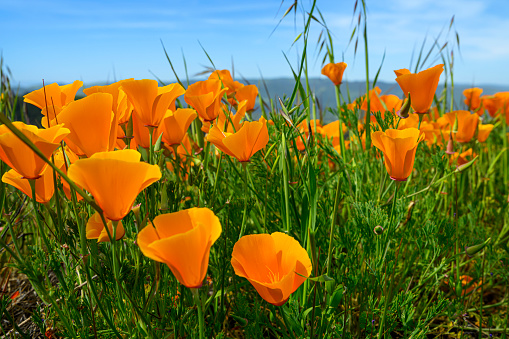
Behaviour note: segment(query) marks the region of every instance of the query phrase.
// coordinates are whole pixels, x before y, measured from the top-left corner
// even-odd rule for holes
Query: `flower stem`
[[[201,339],[205,338],[204,335],[204,322],[203,307],[199,293],[199,289],[197,288],[191,288],[191,291],[193,295],[198,312],[199,326],[199,338]]]
[[[242,165],[245,179],[244,182],[244,209],[242,222],[241,229],[239,236],[239,240],[244,234],[247,221],[247,204],[249,192],[248,186],[247,169],[247,163],[243,161]]]
[[[36,215],[36,220],[39,230],[40,233],[46,246],[49,252],[51,248],[41,223],[38,211],[38,204],[36,200],[36,191],[35,187],[36,183],[36,179],[29,179],[30,186],[32,191],[32,200],[34,211],[35,217]]]

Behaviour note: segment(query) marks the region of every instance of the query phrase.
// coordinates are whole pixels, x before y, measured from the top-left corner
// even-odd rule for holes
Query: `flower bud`
[[[408,97],[401,108],[397,113],[397,114],[400,118],[405,119],[409,117],[409,112],[411,105],[411,97],[410,93],[408,93]]]
[[[479,252],[491,241],[491,238],[488,238],[486,241],[480,244],[474,245],[469,247],[465,247],[465,253],[470,257]]]

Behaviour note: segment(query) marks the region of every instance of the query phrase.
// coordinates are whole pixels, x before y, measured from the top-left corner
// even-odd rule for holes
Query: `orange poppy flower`
[[[238,104],[236,109],[236,113],[234,114],[228,111],[226,107],[223,110],[219,115],[216,122],[213,123],[222,131],[233,133],[238,130],[242,127],[241,120],[245,117],[247,106],[247,101],[245,100]],[[212,122],[204,122],[201,130],[205,133],[209,133],[210,128]],[[228,112],[229,114],[229,118],[227,118]]]
[[[415,74],[411,73],[405,69],[395,71],[397,76],[396,80],[407,98],[410,92],[411,98],[411,105],[415,112],[419,114],[427,114],[430,108],[437,88],[441,73],[443,72],[443,64],[440,64]]]
[[[235,93],[235,97],[236,101],[234,104],[235,106],[237,101],[239,104],[244,101],[248,101],[246,103],[246,110],[249,111],[253,110],[256,102],[256,99],[258,95],[258,89],[256,85],[248,85],[244,86],[243,84],[243,86],[237,89]]]
[[[465,105],[467,105],[468,109],[474,111],[478,109],[480,107],[481,103],[480,96],[483,91],[483,89],[479,88],[470,88],[465,90],[464,89],[463,94],[466,98],[464,101]]]
[[[102,221],[100,214],[96,212],[88,219],[86,226],[86,239],[97,239],[97,242],[110,242],[110,239]],[[122,224],[122,221],[119,221],[116,230],[115,235],[115,239],[118,240],[122,238],[125,234],[125,230]],[[113,237],[113,225],[111,220],[105,218],[110,235]]]
[[[248,122],[246,121],[239,130],[235,133],[222,132],[217,126],[213,126],[210,130],[207,140],[215,145],[219,149],[225,153],[236,158],[241,162],[247,162],[258,151],[267,145],[269,138],[267,126],[265,122],[256,121]]]
[[[417,128],[419,123],[419,118],[418,116],[414,114],[410,114],[407,119],[401,119],[398,126],[398,129],[401,130],[409,128]]]
[[[27,179],[35,179],[39,177],[46,168],[47,163],[36,154],[22,141],[8,129],[6,125],[0,125],[0,159],[13,169]],[[70,131],[61,124],[47,129],[39,129],[35,126],[25,124],[21,122],[13,122],[13,125],[18,129],[48,158],[60,145],[60,143]]]
[[[145,80],[132,80],[123,82],[120,88],[124,91],[134,108],[134,114],[137,115],[143,125],[151,127],[157,127],[168,109],[175,111],[175,102],[178,97],[185,93],[185,89],[180,84],[176,83],[162,87],[158,87],[158,82],[155,80],[143,79]]]
[[[221,88],[221,80],[217,80],[211,79],[212,80],[199,81],[189,86],[184,96],[185,101],[196,110],[201,119],[205,121],[210,121],[215,120],[220,113],[221,107],[220,105],[223,95],[227,92],[227,88]]]
[[[185,136],[190,125],[197,115],[195,110],[191,109],[183,109],[179,108],[174,112],[168,110],[161,123],[160,129],[163,134],[162,140],[170,146],[180,144]]]
[[[51,167],[47,166],[39,178],[35,179],[35,189],[36,201],[40,203],[46,203],[50,201],[54,194],[54,190],[53,171]],[[32,196],[32,190],[29,181],[22,176],[14,170],[11,169],[3,174],[2,178],[2,182],[6,183],[18,189],[28,196],[31,200]]]
[[[31,92],[25,95],[24,96],[24,101],[28,103],[32,104],[42,109],[45,107],[50,106],[63,107],[74,100],[76,94],[79,89],[83,84],[83,81],[76,80],[71,84],[60,86],[57,83],[53,83],[42,88]]]
[[[344,62],[339,62],[341,63],[330,63],[324,66],[321,71],[321,74],[326,76],[337,86],[341,84],[342,80],[343,74],[347,66],[348,65]]]
[[[332,146],[334,147],[339,145],[340,141],[339,124],[339,120],[336,120],[322,127],[322,131],[324,135],[328,138],[332,138]],[[346,133],[348,129],[344,123],[342,123],[342,131],[344,135]]]
[[[482,95],[480,98],[483,109],[486,109],[491,117],[494,117],[500,113],[499,110],[498,112],[499,106],[500,98],[496,98],[495,96]]]
[[[445,114],[445,117],[448,119],[450,126],[454,126],[457,119],[457,127],[456,132],[452,132],[455,137],[455,140],[462,143],[470,141],[473,137],[477,128],[479,121],[479,116],[476,114],[471,114],[470,111],[459,110],[451,112]]]
[[[140,162],[141,154],[133,150],[121,150],[123,151],[105,152],[100,152],[96,153],[87,159],[80,159],[70,166],[68,172],[68,177],[81,187],[93,195],[96,202],[101,208],[106,218],[114,221],[122,219],[130,210],[138,194],[144,189],[161,178],[161,172],[158,166]]]
[[[79,100],[73,102],[66,106],[58,116],[58,122],[62,124],[72,132],[64,139],[73,152],[79,155],[85,155],[88,157],[97,152],[110,151],[114,149],[117,139],[117,123],[115,114],[112,111],[112,95],[108,93],[92,93],[92,94]]]
[[[311,273],[312,267],[311,261],[307,252],[295,239],[288,235],[278,232],[270,234],[261,234],[247,235],[238,240],[233,249],[231,263],[237,276],[245,277],[253,286],[264,300],[276,306],[280,306],[286,303],[291,294],[302,284]]]
[[[409,128],[402,130],[389,129],[384,132],[378,131],[371,133],[373,145],[383,152],[384,156],[384,161],[386,169],[392,180],[405,181],[411,173],[413,168],[416,150],[419,143],[424,138],[424,134],[419,132],[419,130],[415,128]]]
[[[237,89],[243,87],[244,85],[238,81],[234,81],[229,70],[217,70],[213,72],[212,72],[208,78],[210,80],[220,80],[222,83],[224,88],[227,88],[227,95],[230,96],[234,93],[235,93]]]
[[[189,288],[198,288],[202,286],[208,267],[210,248],[219,237],[222,231],[220,222],[216,215],[208,208],[193,208],[176,212],[157,216],[152,223],[140,231],[137,238],[137,242],[143,254],[152,259],[166,264],[180,283]]]
[[[492,130],[493,130],[494,126],[493,124],[480,124],[478,127],[478,135],[477,137],[479,142],[485,142],[487,139]]]
[[[120,88],[122,84],[128,81],[132,81],[135,79],[131,78],[129,79],[121,80],[106,86],[93,86],[82,90],[88,96],[94,93],[107,93],[111,94],[113,98],[112,103],[112,111],[116,116],[119,124],[127,123],[130,117],[133,108],[124,91]]]

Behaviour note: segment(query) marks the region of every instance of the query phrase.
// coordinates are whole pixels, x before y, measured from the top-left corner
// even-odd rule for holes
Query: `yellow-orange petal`
[[[54,189],[53,172],[52,168],[48,166],[43,172],[39,178],[35,179],[35,185],[36,201],[40,203],[46,203],[50,201],[54,193]],[[6,183],[17,188],[25,194],[32,200],[32,190],[28,179],[26,179],[21,175],[12,169],[4,173],[2,177],[2,182]]]
[[[101,208],[108,219],[113,220],[120,220],[129,212],[138,194],[145,188],[161,178],[161,173],[158,166],[145,163],[139,161],[141,155],[137,151],[131,150],[124,150],[120,151],[95,153],[91,158],[78,160],[68,168],[68,176],[79,185],[93,195],[97,203]]]
[[[72,146],[76,145],[87,157],[91,157],[95,152],[103,152],[113,150],[114,145],[113,141],[116,142],[117,126],[112,109],[112,95],[108,93],[93,93],[88,96],[73,102],[66,106],[58,116],[58,121],[72,132],[65,139],[72,142],[68,144],[75,153],[80,153]]]
[[[35,179],[39,177],[48,164],[37,155],[23,142],[6,127],[6,125],[0,125],[0,158],[13,169],[28,179]],[[57,125],[47,129],[39,129],[35,126],[27,125],[21,122],[13,122],[13,125],[35,144],[36,147],[48,158],[60,146],[60,142],[70,131],[62,126],[64,125]]]
[[[232,154],[241,162],[249,161],[253,154],[266,146],[269,140],[268,131],[266,124],[256,121],[251,122],[245,122],[240,130],[235,133],[228,136],[223,139],[224,146],[229,149]]]
[[[331,63],[327,64],[322,68],[321,73],[322,74],[328,77],[336,86],[341,84],[342,80],[343,74],[347,66],[347,64],[343,62],[339,62],[341,63]]]
[[[105,228],[103,222],[99,213],[95,212],[88,220],[86,226],[86,239],[97,239],[97,242],[110,242],[110,237],[109,239],[108,233]],[[125,230],[122,224],[122,221],[119,221],[116,230],[115,235],[115,239],[118,240],[122,238],[125,234]],[[113,225],[112,221],[105,218],[110,235],[113,237]]]
[[[143,253],[152,259],[166,263],[178,280],[188,288],[197,288],[201,286],[206,274],[211,246],[218,238],[221,232],[221,226],[219,220],[212,211],[206,208],[193,208],[186,210],[157,216],[153,221],[154,228],[149,225],[138,234],[138,243]]]

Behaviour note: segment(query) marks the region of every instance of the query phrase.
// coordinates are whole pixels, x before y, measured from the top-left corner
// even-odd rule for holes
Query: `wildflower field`
[[[394,85],[402,89],[403,97],[382,93],[376,84],[378,73],[366,68],[366,92],[354,99],[343,79],[349,60],[339,62],[325,21],[315,2],[304,16],[304,27],[294,43],[303,46],[298,64],[289,63],[295,79],[294,90],[282,97],[262,97],[263,85],[240,83],[231,70],[216,68],[213,59],[206,79],[192,82],[176,68],[165,50],[176,80],[169,85],[158,80],[124,79],[107,85],[83,88],[83,82],[46,84],[22,97],[14,91],[2,64],[0,112],[0,289],[0,335],[7,338],[506,338],[509,331],[509,157],[508,148],[509,91],[483,95],[483,88],[466,89],[461,97],[453,97],[453,43],[421,51],[413,69],[394,69]],[[323,29],[317,45],[323,74],[335,90],[337,106],[321,108],[309,84],[308,69],[311,22]],[[358,24],[352,34],[352,45],[365,44],[365,53],[355,56],[368,64],[366,3],[360,1],[353,12]],[[24,112],[16,110],[21,101],[40,109],[39,119],[28,124]],[[332,122],[324,123],[323,114],[335,116]],[[297,11],[294,3],[282,17]],[[80,88],[86,96],[75,97]]]

